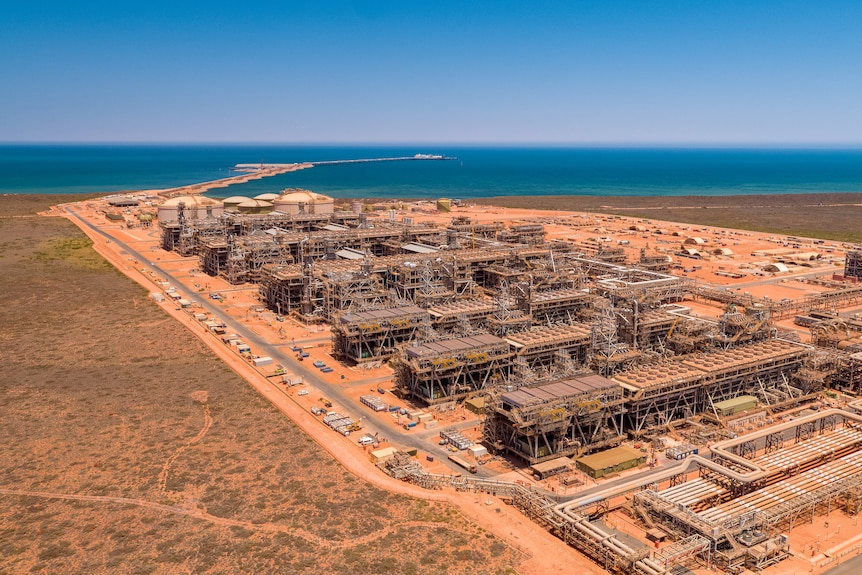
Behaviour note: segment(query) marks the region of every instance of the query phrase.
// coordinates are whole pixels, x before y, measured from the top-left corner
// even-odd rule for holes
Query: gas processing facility
[[[655,446],[668,436],[711,447],[711,458],[691,454],[681,465],[621,484],[597,495],[561,503],[522,486],[473,478],[434,477],[404,459],[389,465],[388,472],[430,487],[445,485],[497,493],[610,571],[658,575],[689,558],[733,572],[742,568],[762,569],[788,555],[788,530],[837,505],[855,514],[862,499],[862,418],[848,411],[826,410],[806,415],[802,412],[829,388],[857,394],[862,386],[862,322],[834,312],[862,304],[862,285],[848,281],[815,296],[777,302],[701,284],[671,274],[669,259],[643,250],[638,261],[626,261],[625,253],[614,245],[545,240],[544,225],[535,222],[477,223],[458,216],[445,226],[414,223],[412,217],[369,218],[355,202],[350,211],[337,211],[331,198],[291,189],[281,195],[247,204],[199,205],[200,200],[175,199],[159,214],[163,248],[199,258],[201,270],[235,284],[256,283],[262,301],[275,313],[332,325],[332,356],[351,365],[390,363],[398,392],[427,407],[458,406],[469,400],[484,405],[483,444],[494,453],[512,455],[538,470],[619,445],[627,438]],[[595,522],[620,503],[655,539],[671,541],[658,549],[632,547]],[[791,318],[811,329],[812,344],[802,344],[797,332],[776,328],[776,321]],[[715,319],[694,316],[686,301],[710,302],[724,309]],[[862,276],[859,252],[850,252],[845,276]],[[742,418],[737,412],[754,406],[765,408]]]

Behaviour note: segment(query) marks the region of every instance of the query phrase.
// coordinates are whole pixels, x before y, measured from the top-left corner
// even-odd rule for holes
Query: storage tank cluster
[[[306,190],[287,188],[280,194],[266,193],[250,198],[243,196],[234,196],[221,200],[199,195],[191,196],[184,196],[168,199],[158,207],[158,219],[163,222],[178,222],[179,204],[183,204],[184,215],[187,220],[202,220],[206,218],[216,218],[226,211],[231,213],[264,214],[275,211],[289,215],[310,214],[331,214],[335,211],[333,198]]]
[[[224,206],[222,201],[198,195],[193,196],[181,196],[169,199],[158,206],[157,213],[158,220],[162,222],[173,222],[178,221],[178,217],[180,204],[182,204],[184,217],[188,220],[203,220],[208,218],[215,219],[222,214],[224,210]]]
[[[292,215],[303,214],[332,214],[334,210],[334,200],[330,197],[305,190],[288,188],[281,193],[273,202],[275,211]]]

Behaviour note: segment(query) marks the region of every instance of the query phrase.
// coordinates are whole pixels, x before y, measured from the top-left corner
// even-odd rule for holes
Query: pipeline
[[[690,456],[679,465],[656,474],[651,474],[644,478],[636,478],[605,490],[558,504],[554,508],[554,513],[563,518],[571,518],[570,513],[576,513],[576,509],[635,490],[640,489],[649,484],[661,482],[679,474],[686,474],[695,469],[705,468],[730,478],[740,483],[747,484],[761,480],[775,473],[775,470],[766,469],[747,459],[729,452],[726,448],[757,439],[834,415],[862,424],[862,415],[838,409],[829,409],[772,427],[766,428],[740,438],[726,440],[715,444],[709,449],[713,454],[751,471],[743,473],[731,469],[698,455]],[[862,399],[849,405],[862,413]]]

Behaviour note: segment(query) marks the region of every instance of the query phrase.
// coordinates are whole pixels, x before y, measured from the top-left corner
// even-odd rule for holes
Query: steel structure
[[[396,385],[404,392],[412,395],[429,404],[433,404],[462,399],[475,392],[483,390],[495,383],[507,381],[511,373],[512,353],[506,341],[490,334],[442,340],[404,347],[393,364]]]
[[[484,427],[484,437],[486,444],[500,451],[505,450],[520,456],[531,464],[559,457],[580,454],[585,447],[595,448],[621,440],[622,391],[618,384],[606,378],[594,374],[580,376],[532,387],[523,387],[513,391],[493,394],[486,399],[486,423]]]
[[[590,344],[590,327],[584,324],[567,324],[551,326],[539,326],[529,330],[509,334],[505,337],[518,358],[523,358],[525,365],[531,369],[552,367],[560,351],[564,352],[578,365],[586,365]]]
[[[697,353],[665,360],[654,364],[637,367],[617,373],[613,377],[621,386],[627,399],[626,430],[636,434],[657,427],[663,427],[676,420],[681,420],[703,412],[710,412],[715,402],[746,393],[758,395],[765,389],[789,386],[789,378],[802,364],[811,351],[807,347],[780,340],[769,340],[731,349]]]
[[[358,363],[387,359],[396,353],[399,344],[414,340],[422,329],[430,325],[430,317],[427,311],[415,306],[404,307],[357,312],[342,313],[332,324],[333,355],[340,360]]]
[[[851,250],[846,252],[845,256],[844,277],[847,278],[854,278],[858,280],[862,280],[862,250]]]

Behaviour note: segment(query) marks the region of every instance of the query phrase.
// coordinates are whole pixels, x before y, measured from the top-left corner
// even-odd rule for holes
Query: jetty
[[[441,161],[456,160],[458,158],[435,154],[424,154],[418,153],[412,156],[356,159],[345,159],[304,162],[299,165],[306,166],[316,166],[345,164],[368,163],[403,161],[421,161],[426,160]],[[251,164],[236,164],[233,169],[239,172],[256,172],[269,169],[280,169],[289,166],[294,166],[298,164],[265,164],[261,163]]]
[[[156,191],[158,195],[167,198],[180,196],[201,194],[213,189],[226,187],[293,171],[310,168],[312,164],[306,163],[293,163],[291,164],[243,164],[244,169],[233,169],[240,174],[225,178]]]
[[[401,161],[442,160],[454,160],[458,158],[434,154],[416,154],[412,156],[382,158],[350,159],[320,161],[293,163],[245,163],[237,164],[231,169],[238,174],[221,179],[161,190],[154,191],[159,195],[166,198],[176,197],[186,195],[198,195],[217,188],[222,188],[255,180],[318,166],[327,165]]]

